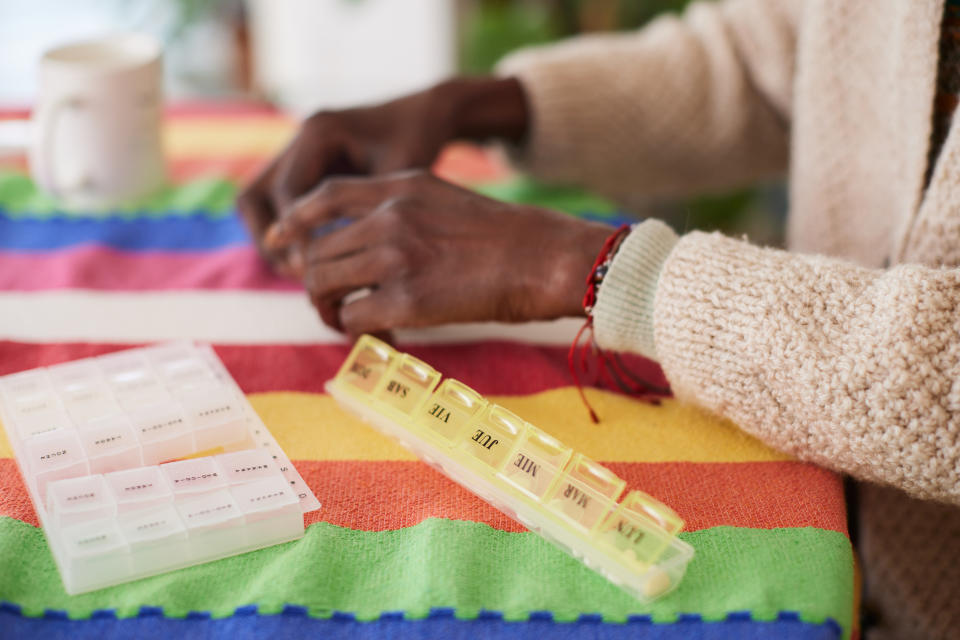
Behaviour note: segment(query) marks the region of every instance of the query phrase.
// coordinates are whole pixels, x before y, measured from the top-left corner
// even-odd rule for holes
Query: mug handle
[[[90,179],[84,176],[76,180],[70,185],[63,185],[57,177],[55,158],[56,142],[56,133],[61,116],[65,109],[80,109],[85,105],[81,98],[74,96],[60,99],[49,108],[45,112],[37,126],[39,130],[35,134],[41,137],[35,164],[37,173],[46,189],[56,197],[62,197],[68,193],[82,189],[88,185]]]

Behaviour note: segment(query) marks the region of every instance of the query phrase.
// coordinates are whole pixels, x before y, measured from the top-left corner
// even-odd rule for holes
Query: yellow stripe
[[[599,425],[591,424],[575,388],[569,387],[524,396],[488,397],[596,461],[665,462],[669,461],[728,462],[790,460],[789,456],[776,452],[741,431],[731,423],[714,418],[691,406],[668,400],[657,406],[648,405],[618,394],[588,389],[589,399],[603,420]],[[414,456],[343,411],[328,396],[316,394],[272,392],[250,395],[249,399],[291,459],[329,460],[334,459],[377,460],[413,460]]]
[[[694,462],[735,462],[789,460],[789,456],[774,451],[729,423],[710,416],[694,407],[668,399],[659,406],[647,405],[619,394],[587,389],[591,402],[603,420],[599,425],[591,424],[575,389],[570,387],[524,396],[489,397],[592,459],[604,461],[653,462],[687,461]],[[249,395],[249,399],[289,457],[295,460],[412,460],[416,457],[342,410],[332,398],[322,394],[290,392],[269,392]],[[0,435],[0,456],[11,457],[12,452],[5,438]]]
[[[289,140],[295,129],[294,122],[278,118],[250,116],[252,117],[207,118],[203,117],[170,120],[165,124],[164,133],[165,150],[169,157],[175,159],[216,156],[221,157],[269,156],[280,150]]]

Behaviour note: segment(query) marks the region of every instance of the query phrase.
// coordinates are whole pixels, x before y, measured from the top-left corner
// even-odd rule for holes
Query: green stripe
[[[602,217],[613,216],[618,210],[616,205],[611,201],[578,188],[542,183],[525,176],[521,176],[508,181],[471,185],[471,188],[489,197],[509,202],[533,205],[573,214],[589,213]]]
[[[237,188],[233,182],[219,177],[204,177],[165,187],[152,196],[136,206],[130,206],[106,213],[109,217],[123,219],[199,215],[215,218],[225,217],[231,212]],[[16,218],[44,219],[56,214],[63,215],[53,198],[39,190],[28,176],[17,172],[0,172],[0,208],[5,216]]]
[[[412,617],[424,617],[431,607],[453,607],[461,617],[474,617],[481,608],[503,612],[508,619],[524,619],[530,611],[552,610],[557,619],[572,619],[583,613],[600,613],[609,621],[623,621],[630,614],[651,614],[656,621],[671,621],[680,613],[697,613],[710,620],[722,619],[728,612],[750,610],[757,619],[773,619],[780,610],[797,611],[804,621],[820,623],[829,616],[849,631],[852,611],[853,561],[849,541],[840,533],[812,528],[766,530],[722,527],[682,534],[696,548],[696,556],[678,590],[649,605],[641,604],[532,533],[507,533],[475,522],[430,519],[401,530],[376,532],[358,531],[321,523],[310,526],[303,540],[72,598],[65,594],[40,530],[18,520],[0,517],[0,599],[21,605],[26,615],[40,615],[44,609],[66,610],[71,617],[84,618],[96,609],[114,609],[120,618],[135,615],[141,605],[162,607],[167,615],[180,617],[191,611],[209,611],[214,617],[228,616],[239,606],[257,603],[265,614],[279,611],[285,604],[303,605],[315,616],[329,615],[331,611],[355,612],[360,619],[376,618],[382,611],[405,611]]]
[[[222,217],[231,211],[236,193],[236,185],[226,178],[209,176],[194,179],[168,186],[136,206],[123,207],[106,215],[123,219],[138,217],[165,217],[203,214],[212,217]],[[525,177],[521,177],[509,181],[474,185],[470,187],[485,195],[504,201],[534,205],[574,214],[587,212],[600,217],[613,216],[618,208],[610,201],[577,188],[543,184]],[[43,219],[62,212],[53,198],[40,190],[26,174],[12,171],[0,171],[0,210],[9,217]]]

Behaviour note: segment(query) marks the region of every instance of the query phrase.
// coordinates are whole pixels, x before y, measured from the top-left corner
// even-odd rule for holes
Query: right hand
[[[263,244],[264,232],[290,210],[297,199],[310,192],[329,176],[340,175],[376,176],[406,169],[430,167],[445,144],[456,138],[480,139],[495,136],[518,140],[526,129],[526,104],[518,81],[511,79],[453,80],[424,91],[377,106],[336,111],[321,111],[306,119],[292,141],[239,196],[237,206],[261,254],[281,274],[299,278],[303,272],[303,260],[297,248],[271,250]]]

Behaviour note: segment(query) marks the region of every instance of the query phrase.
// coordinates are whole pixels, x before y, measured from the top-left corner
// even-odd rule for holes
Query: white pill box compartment
[[[68,593],[80,593],[302,537],[304,532],[302,514],[321,506],[209,346],[179,343],[136,349],[0,377],[0,416]]]
[[[362,336],[333,380],[327,381],[326,390],[343,406],[417,454],[423,460],[536,533],[543,536],[640,600],[649,601],[669,592],[678,586],[693,555],[693,548],[676,536],[683,522],[670,508],[640,491],[632,491],[617,502],[627,483],[604,467],[576,452],[506,409],[490,402],[461,382],[448,378],[438,385],[442,376],[428,365],[369,336]]]

